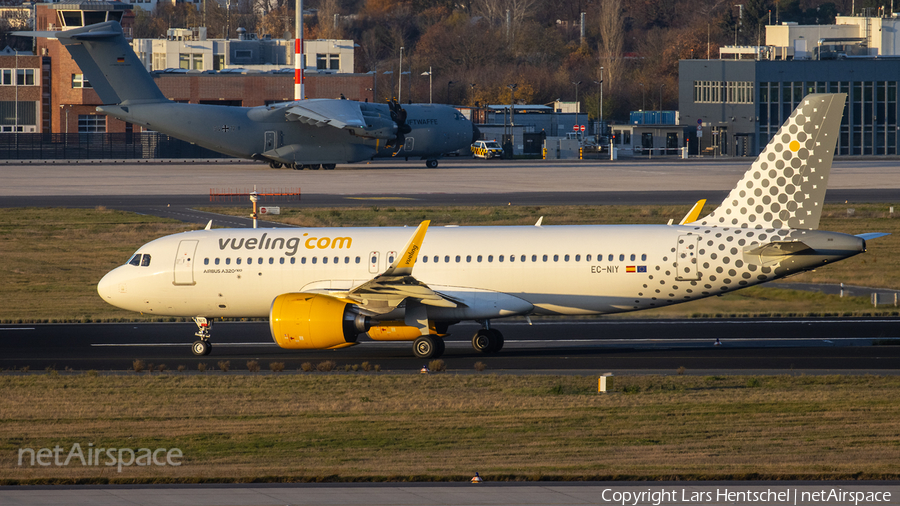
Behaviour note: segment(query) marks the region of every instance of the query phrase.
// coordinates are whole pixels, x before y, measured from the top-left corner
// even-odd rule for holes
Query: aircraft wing
[[[358,102],[347,100],[321,99],[309,99],[293,103],[285,108],[286,118],[290,121],[295,121],[320,127],[325,126],[330,126],[341,129],[348,128],[366,128],[366,123]]]
[[[369,281],[350,290],[348,297],[359,302],[367,310],[378,312],[388,312],[395,308],[408,299],[412,299],[424,305],[443,307],[458,307],[459,302],[451,297],[436,292],[429,287],[412,276],[412,271],[430,222],[425,220],[417,228],[401,254],[397,256],[389,268],[383,273]]]

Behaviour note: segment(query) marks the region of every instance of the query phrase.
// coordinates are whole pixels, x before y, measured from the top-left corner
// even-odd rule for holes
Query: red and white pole
[[[303,0],[297,0],[295,20],[295,29],[296,33],[295,44],[295,77],[294,90],[295,100],[301,100],[305,99],[304,82],[304,70],[305,64],[303,50],[303,21],[302,17],[303,5]]]

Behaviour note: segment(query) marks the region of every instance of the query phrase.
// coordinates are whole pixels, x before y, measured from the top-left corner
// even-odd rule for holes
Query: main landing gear
[[[430,159],[426,161],[426,167],[431,169],[439,167],[438,166],[438,160],[434,159]]]
[[[472,341],[472,345],[475,350],[484,353],[495,353],[501,350],[504,344],[504,339],[502,335],[498,330],[491,328],[488,320],[483,323],[484,327],[477,331],[473,337]]]
[[[210,329],[213,323],[205,317],[196,317],[192,319],[198,327],[198,331],[194,335],[200,338],[192,344],[192,350],[195,355],[200,356],[209,355],[211,351],[210,334]]]
[[[445,344],[443,340],[440,336],[430,334],[418,337],[413,344],[413,353],[417,358],[428,359],[435,359],[441,357],[445,350]]]

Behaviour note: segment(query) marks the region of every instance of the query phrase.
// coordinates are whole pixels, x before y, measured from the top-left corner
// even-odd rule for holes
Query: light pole
[[[506,85],[511,91],[510,121],[510,142],[512,147],[510,157],[512,156],[514,149],[514,116],[515,96],[515,92],[517,88],[517,83]]]
[[[402,104],[402,77],[403,73],[402,69],[403,57],[403,53],[404,47],[401,47],[400,50],[399,71],[398,72],[398,103]]]
[[[447,85],[447,103],[448,105],[451,103],[450,98],[450,88],[454,83],[454,81],[450,80]]]
[[[603,103],[603,67],[600,67],[600,80],[593,83],[599,85],[598,117],[597,140],[598,145],[599,144],[600,136],[602,135],[603,125],[603,109],[602,111]]]
[[[423,76],[428,75],[429,77],[429,104],[433,103],[433,84],[432,77],[433,73],[432,71],[432,67],[430,66],[428,71],[421,74]]]
[[[579,82],[572,82],[573,85],[575,85],[575,125],[577,128],[578,124],[578,119],[579,109],[580,109],[578,105],[578,88],[582,81],[577,81]]]
[[[645,109],[645,93],[644,85],[643,83],[639,83],[641,88],[642,96],[642,105],[641,112],[643,113]]]

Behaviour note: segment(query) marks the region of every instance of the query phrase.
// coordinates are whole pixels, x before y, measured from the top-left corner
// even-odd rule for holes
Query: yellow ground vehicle
[[[478,140],[470,146],[474,157],[488,159],[503,156],[503,149],[496,140]]]

